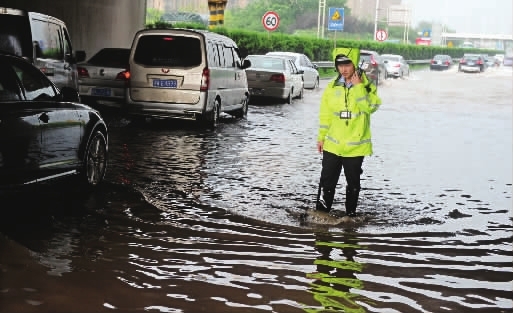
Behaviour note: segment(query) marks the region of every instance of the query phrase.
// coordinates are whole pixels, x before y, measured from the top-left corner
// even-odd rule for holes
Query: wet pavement
[[[97,191],[88,195],[65,184],[45,188],[33,193],[12,196],[14,204],[5,204],[0,224],[0,312],[437,312],[513,312],[512,223],[512,118],[513,80],[511,68],[497,68],[479,74],[459,73],[454,69],[445,72],[415,71],[408,78],[387,80],[378,89],[384,105],[372,116],[374,155],[365,159],[358,222],[347,222],[316,214],[302,215],[314,206],[320,170],[320,156],[315,150],[318,106],[325,80],[318,91],[306,91],[304,99],[290,103],[252,103],[246,121],[224,116],[216,131],[199,129],[190,123],[163,120],[136,124],[114,112],[104,112],[110,127],[110,157],[106,183]],[[343,195],[338,192],[334,205],[343,208]],[[345,189],[342,176],[338,190]]]

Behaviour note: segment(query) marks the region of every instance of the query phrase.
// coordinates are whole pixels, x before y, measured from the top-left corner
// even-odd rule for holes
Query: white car
[[[264,55],[248,55],[245,59],[251,61],[251,66],[246,69],[246,73],[248,85],[250,92],[251,98],[257,97],[270,98],[274,98],[282,100],[290,104],[294,98],[303,98],[303,71],[298,69],[290,58],[274,56]]]
[[[294,61],[295,64],[298,69],[303,71],[304,83],[304,88],[309,89],[315,89],[319,87],[319,74],[317,68],[317,66],[313,64],[310,60],[305,54],[292,52],[282,52],[275,51],[266,53],[266,55],[279,56],[283,56],[289,58]]]
[[[402,78],[405,76],[409,76],[410,72],[410,69],[408,64],[401,55],[391,54],[382,54],[381,56],[385,65],[386,70],[387,74],[387,77],[391,77]]]

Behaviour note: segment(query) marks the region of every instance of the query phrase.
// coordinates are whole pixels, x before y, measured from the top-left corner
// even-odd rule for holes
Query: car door
[[[36,179],[40,165],[40,158],[41,136],[40,125],[38,117],[44,112],[39,108],[34,108],[24,101],[22,101],[22,96],[21,91],[17,82],[16,75],[9,63],[3,58],[0,61],[0,95],[0,186],[11,186],[22,185]]]
[[[300,68],[304,71],[304,79],[305,83],[308,87],[309,88],[313,88],[316,82],[317,76],[317,71],[314,67],[313,63],[311,63],[311,62],[306,55],[300,55],[299,60],[300,64]]]
[[[68,102],[61,102],[56,99],[57,91],[49,80],[39,71],[25,62],[19,62],[13,66],[18,76],[25,94],[25,100],[27,104],[37,109],[38,113],[39,128],[41,132],[40,160],[39,158],[40,173],[38,179],[40,180],[73,173],[80,163],[78,153],[82,135],[82,123],[76,110],[76,104]]]
[[[294,92],[294,97],[300,96],[302,92],[303,86],[303,75],[301,72],[290,59],[286,59],[286,61],[287,67],[290,72],[291,79]]]

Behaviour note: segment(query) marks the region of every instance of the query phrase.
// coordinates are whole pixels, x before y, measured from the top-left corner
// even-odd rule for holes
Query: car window
[[[139,64],[150,66],[175,66],[186,67],[197,66],[202,63],[201,42],[199,38],[193,37],[166,35],[147,35],[139,38],[134,55],[134,61]],[[217,48],[222,48],[222,46]]]
[[[20,60],[13,62],[12,67],[17,75],[24,89],[25,93],[26,100],[49,100],[55,96],[56,96],[56,92],[53,87],[51,83],[43,73],[29,64]]]
[[[10,65],[0,59],[0,71],[3,75],[0,75],[0,102],[7,101],[20,100],[19,89],[16,78],[15,73]]]
[[[122,67],[126,67],[129,59],[130,49],[102,49],[99,51],[88,60],[88,63],[95,66],[102,66],[117,67],[121,68]]]

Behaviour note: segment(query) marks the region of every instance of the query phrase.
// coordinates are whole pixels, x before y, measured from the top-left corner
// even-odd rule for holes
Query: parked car
[[[205,30],[181,29],[143,29],[136,33],[133,40],[129,61],[130,76],[126,94],[126,111],[133,116],[191,120],[197,121],[208,127],[217,127],[221,111],[239,118],[246,117],[248,109],[249,92],[245,70],[251,65],[247,59],[242,62],[237,44],[229,37]]]
[[[129,76],[128,63],[130,52],[130,48],[103,48],[91,57],[87,62],[79,63],[77,69],[79,80],[79,93],[83,103],[94,105],[98,104],[120,108],[125,101],[125,90]]]
[[[107,169],[108,135],[107,126],[100,114],[89,106],[79,103],[79,94],[75,89],[66,86],[59,89],[36,67],[24,59],[10,54],[0,53],[0,125],[0,189],[30,185],[58,179],[77,174],[84,186],[93,187],[101,183]]]
[[[453,61],[451,56],[447,55],[442,55],[438,54],[440,55],[435,55],[432,59],[430,63],[430,70],[447,70],[451,68],[453,64]]]
[[[503,66],[513,66],[513,56],[505,56],[503,59]]]
[[[304,71],[304,88],[309,89],[315,89],[319,87],[319,73],[316,66],[311,61],[305,54],[292,52],[282,52],[274,51],[272,52],[267,52],[266,55],[280,56],[284,56],[290,58],[295,64],[298,69]]]
[[[76,63],[84,61],[86,57],[85,51],[74,51],[69,33],[65,23],[61,20],[55,17],[44,14],[11,8],[0,7],[0,51],[11,53],[20,56],[24,57],[45,73],[52,82],[59,88],[66,86],[78,89]]]
[[[260,97],[281,99],[286,101],[286,103],[291,103],[293,98],[302,98],[304,89],[303,78],[303,70],[298,70],[291,58],[265,55],[250,55],[245,58],[251,62],[251,66],[246,69],[246,73],[251,97]]]
[[[485,61],[483,56],[479,54],[464,54],[464,55],[460,60],[459,64],[458,71],[463,72],[481,72],[485,71],[486,67]]]
[[[404,60],[403,56],[395,54],[382,54],[381,56],[385,65],[386,70],[387,74],[387,77],[392,76],[390,77],[402,78],[405,76],[409,76],[410,72],[409,64]]]
[[[360,50],[360,62],[359,66],[364,70],[368,78],[377,86],[383,82],[383,80],[387,78],[386,74],[387,74],[385,66],[381,57],[376,51],[364,50]]]

